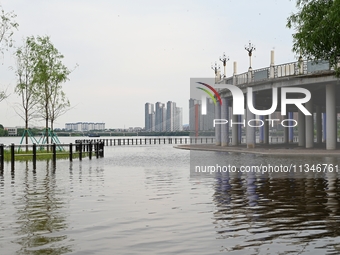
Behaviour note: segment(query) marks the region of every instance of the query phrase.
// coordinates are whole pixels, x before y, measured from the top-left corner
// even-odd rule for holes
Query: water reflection
[[[216,210],[213,217],[218,239],[225,239],[224,250],[238,254],[271,254],[281,249],[279,247],[289,246],[280,250],[287,252],[281,254],[287,254],[291,251],[297,253],[315,249],[324,254],[336,253],[340,243],[340,205],[339,201],[340,179],[331,174],[327,174],[324,178],[279,178],[275,179],[265,178],[260,178],[253,174],[244,175],[240,178],[231,178],[228,173],[217,173],[215,177],[213,201],[216,205]]]
[[[63,209],[66,207],[65,198],[65,192],[61,189],[57,187],[55,166],[50,162],[46,162],[46,170],[41,168],[37,171],[33,171],[26,165],[23,182],[24,187],[20,194],[16,194],[13,203],[16,210],[15,214],[17,227],[14,234],[19,237],[14,242],[20,246],[16,253],[19,254],[62,254],[72,251],[71,246],[65,243],[67,236],[64,234],[59,234],[59,231],[65,230],[68,226],[65,213]]]
[[[247,173],[192,174],[188,172],[189,165],[188,152],[158,145],[145,147],[124,147],[106,148],[106,158],[89,161],[57,161],[57,170],[51,163],[37,162],[37,170],[33,172],[30,164],[18,163],[13,177],[8,166],[0,177],[0,253],[11,254],[115,254],[213,254],[219,253],[238,254],[291,254],[337,254],[340,249],[339,226],[339,207],[340,176],[335,173],[323,173],[322,178],[314,179],[311,174],[301,178],[290,178],[273,179],[270,174],[258,175]],[[289,160],[257,156],[216,154],[201,152],[199,165],[207,164],[208,159],[219,160],[219,164],[268,163],[287,164]],[[340,161],[325,157],[317,161],[331,163]]]
[[[3,194],[4,181],[4,177],[3,172],[0,172],[0,194]]]

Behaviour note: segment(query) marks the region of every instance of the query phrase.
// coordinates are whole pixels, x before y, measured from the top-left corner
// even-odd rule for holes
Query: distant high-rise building
[[[154,131],[155,131],[155,117],[154,108],[154,104],[148,103],[146,103],[145,106],[145,131],[149,132]]]
[[[205,131],[214,130],[213,123],[213,121],[215,117],[215,106],[211,98],[206,98],[207,102],[206,103],[207,111],[206,115],[202,115],[202,126],[201,130]]]
[[[214,130],[213,123],[215,111],[215,106],[213,102],[210,98],[206,98],[206,114],[202,116],[201,110],[202,104],[201,100],[197,100],[192,98],[189,101],[189,127],[190,131],[196,131],[194,132],[203,131]]]
[[[176,103],[171,101],[168,101],[167,104],[167,116],[166,120],[167,120],[166,130],[167,132],[171,132],[174,131],[174,126],[175,122],[174,119],[176,111]]]
[[[182,124],[183,120],[182,113],[182,108],[178,107],[176,107],[176,113],[174,117],[174,131],[183,131],[183,122]]]
[[[155,112],[154,109],[154,105],[150,103],[145,103],[145,130],[148,131],[166,132],[181,131],[183,130],[183,117],[182,108],[176,106],[176,102],[168,101],[166,105],[158,101],[155,105]]]
[[[192,99],[192,97],[189,101],[189,127],[190,131],[197,131],[197,133],[200,129],[200,125],[201,113],[200,115],[201,107],[201,102],[200,100]]]
[[[158,102],[156,103],[155,116],[155,131],[158,132],[162,132],[166,131],[166,109],[165,104]]]
[[[155,112],[152,112],[151,117],[151,131],[155,131]]]
[[[163,119],[162,124],[162,132],[166,132],[166,122],[167,110],[164,104],[164,107],[162,109],[162,121]]]
[[[105,123],[94,123],[94,130],[105,130]]]
[[[79,131],[83,131],[100,130],[105,130],[105,123],[101,123],[85,122],[78,122],[76,123],[65,123],[65,128],[66,130]]]

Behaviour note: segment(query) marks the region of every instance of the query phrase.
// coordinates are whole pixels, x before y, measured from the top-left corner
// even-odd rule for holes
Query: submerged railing
[[[37,157],[41,157],[43,159],[51,159],[55,163],[58,156],[61,157],[66,158],[68,157],[71,162],[76,156],[80,161],[84,156],[88,156],[91,161],[93,153],[97,158],[104,157],[104,142],[92,142],[84,143],[80,141],[73,144],[45,144],[16,145],[13,143],[7,146],[3,144],[0,144],[0,171],[4,170],[4,161],[10,161],[12,170],[14,170],[15,162],[17,160],[29,160],[33,162],[33,169],[36,169],[36,165]]]
[[[111,146],[134,145],[141,145],[164,144],[206,144],[213,143],[214,141],[214,137],[212,136],[210,137],[178,137],[164,138],[156,137],[158,138],[153,137],[147,138],[113,138],[115,139],[110,138],[100,139],[96,140],[90,139],[77,140],[76,142],[88,143],[90,142],[99,141],[103,142],[106,146]]]

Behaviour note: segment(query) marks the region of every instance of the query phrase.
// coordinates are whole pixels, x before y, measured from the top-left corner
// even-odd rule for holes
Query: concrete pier
[[[221,146],[221,125],[215,125],[215,143],[217,146]],[[215,108],[215,119],[221,119],[221,108],[220,104],[216,103]]]
[[[326,142],[326,114],[324,111],[322,114],[322,123],[323,129],[322,127],[323,135],[322,133],[323,137],[323,142]]]
[[[294,137],[294,128],[293,126],[294,124],[292,120],[293,118],[293,112],[289,112],[288,115],[289,120],[290,118],[288,131],[289,139],[289,143],[293,143]]]
[[[321,108],[318,104],[316,107],[316,142],[317,144],[321,144],[322,142],[322,119]]]
[[[240,125],[245,122],[245,121],[244,117],[242,115],[238,115],[238,121],[240,124],[238,124],[238,144],[241,144],[242,142],[242,125]]]
[[[259,129],[260,129],[259,134],[259,143],[264,143],[264,117],[266,116],[261,115],[260,117],[260,121],[261,120],[263,124]]]
[[[313,148],[314,146],[314,131],[313,112],[313,102],[312,97],[306,104],[306,109],[313,115],[307,116],[306,114],[305,118],[305,122],[306,138],[306,148]]]
[[[289,128],[290,127],[286,126],[284,128],[284,143],[287,144],[289,143]],[[286,115],[285,114],[284,119],[286,119],[289,117]]]
[[[269,118],[269,116],[264,116],[264,142],[262,143],[267,144],[269,144],[269,122],[267,121]]]
[[[334,83],[329,85],[326,85],[326,148],[327,150],[331,150],[336,149],[336,143],[337,134],[336,126],[337,128],[336,117],[336,91]]]
[[[246,122],[246,140],[247,148],[255,148],[255,129],[256,123],[253,122],[255,121],[250,121],[255,119],[255,115],[249,109],[249,107],[247,107]],[[248,97],[252,97],[252,100],[254,104],[255,98],[254,92],[246,96]]]
[[[229,110],[228,99],[226,98],[222,98],[221,115],[221,119],[223,119],[228,120],[228,123],[224,125],[220,125],[221,127],[221,146],[225,147],[228,146],[229,141]]]
[[[306,144],[305,143],[306,134],[305,129],[305,116],[299,109],[298,114],[298,146],[303,147],[305,147]]]
[[[235,146],[239,144],[238,141],[239,138],[238,133],[238,126],[235,124],[234,123],[238,122],[239,116],[237,115],[232,115],[232,124],[233,122],[232,129],[232,145]]]

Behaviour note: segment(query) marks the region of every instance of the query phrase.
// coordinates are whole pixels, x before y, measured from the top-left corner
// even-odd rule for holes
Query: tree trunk
[[[47,151],[49,151],[49,140],[48,123],[49,117],[48,110],[49,102],[48,97],[48,93],[47,84],[45,84],[45,120],[46,128],[45,126],[46,130],[46,137]]]
[[[26,153],[28,150],[28,114],[26,110],[25,115],[25,132],[24,130],[25,134],[25,139],[26,149]]]
[[[51,133],[52,137],[51,138],[51,143],[54,135],[53,123],[53,121],[52,117],[50,122],[51,126]]]

